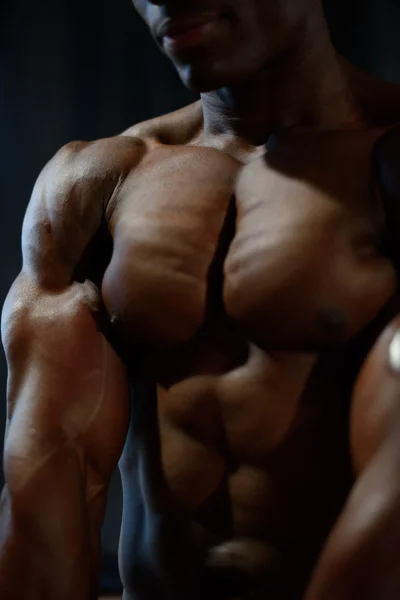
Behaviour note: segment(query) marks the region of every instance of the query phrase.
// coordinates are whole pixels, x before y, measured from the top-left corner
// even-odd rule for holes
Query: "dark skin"
[[[136,126],[113,139],[67,145],[44,169],[35,187],[23,227],[23,268],[5,302],[2,331],[9,368],[8,417],[4,459],[6,482],[0,505],[0,597],[5,600],[87,600],[97,597],[100,531],[110,476],[119,461],[125,495],[119,562],[126,600],[207,598],[253,600],[396,600],[400,594],[398,561],[400,510],[400,417],[398,403],[400,363],[398,280],[399,176],[400,133],[394,127],[400,120],[400,89],[362,74],[335,54],[317,0],[200,0],[189,3],[140,0],[134,3],[164,51],[172,59],[185,84],[201,92],[201,101],[176,113]]]

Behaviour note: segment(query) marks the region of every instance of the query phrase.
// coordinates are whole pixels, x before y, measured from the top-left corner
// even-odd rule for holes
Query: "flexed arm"
[[[87,600],[97,597],[100,545],[100,530],[104,515],[108,481],[122,451],[128,422],[128,387],[125,367],[102,333],[102,304],[99,291],[91,281],[76,282],[74,274],[85,249],[102,223],[107,206],[121,181],[137,161],[137,146],[129,139],[115,139],[89,144],[72,144],[61,150],[43,171],[36,184],[23,226],[23,269],[10,291],[3,310],[2,335],[8,363],[8,405],[4,457],[5,486],[0,500],[0,597],[4,600]]]

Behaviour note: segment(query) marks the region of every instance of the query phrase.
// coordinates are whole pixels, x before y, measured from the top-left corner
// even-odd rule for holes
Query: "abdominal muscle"
[[[300,579],[306,575],[342,506],[350,485],[351,475],[347,446],[347,423],[348,407],[331,363],[315,354],[281,352],[268,354],[252,343],[238,341],[240,352],[231,339],[222,353],[223,335],[219,335],[219,343],[205,337],[181,352],[187,367],[187,373],[176,373],[174,362],[181,364],[180,352],[151,360],[152,365],[160,363],[165,371],[175,372],[174,381],[159,383],[157,390],[160,461],[168,504],[187,521],[189,534],[187,544],[196,548],[195,554],[200,557],[198,567],[222,576],[229,573],[251,581],[268,580],[273,570],[280,571],[279,564],[302,563]],[[326,393],[321,386],[321,378],[326,381]],[[313,392],[317,383],[318,393]]]

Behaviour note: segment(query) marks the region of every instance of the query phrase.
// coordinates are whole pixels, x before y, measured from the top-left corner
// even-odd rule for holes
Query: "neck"
[[[271,134],[294,128],[324,130],[359,128],[362,123],[361,112],[351,94],[345,68],[333,48],[322,12],[303,28],[289,50],[282,56],[271,64],[267,64],[261,71],[241,85],[222,88],[216,91],[203,94],[202,99],[204,115],[204,137],[227,135],[241,139],[252,145],[263,145]]]

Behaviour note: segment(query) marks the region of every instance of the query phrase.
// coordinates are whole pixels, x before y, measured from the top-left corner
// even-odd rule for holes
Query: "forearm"
[[[39,469],[32,464],[32,474],[28,480],[24,479],[22,466],[14,459],[10,484],[4,488],[1,501],[0,524],[0,599],[5,600],[90,600],[96,597],[98,574],[98,549],[93,548],[91,529],[96,526],[91,524],[86,501],[84,476],[73,450],[65,448],[53,454]]]

